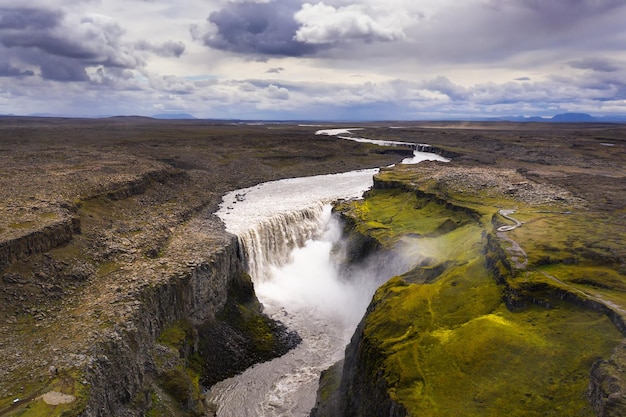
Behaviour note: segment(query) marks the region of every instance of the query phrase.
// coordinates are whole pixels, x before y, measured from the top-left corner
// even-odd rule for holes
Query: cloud
[[[84,66],[72,60],[65,59],[61,57],[49,56],[51,57],[46,57],[40,61],[41,76],[45,79],[60,81],[89,81],[89,76],[88,76]]]
[[[31,66],[38,67],[43,78],[60,81],[88,81],[86,67],[100,65],[109,67],[136,68],[143,65],[143,60],[122,42],[123,29],[112,20],[100,15],[74,15],[65,13],[60,10],[25,8],[4,8],[0,20],[0,43],[5,47],[4,54]]]
[[[597,58],[587,58],[573,61],[568,63],[572,68],[595,71],[600,72],[614,72],[619,71],[622,67],[611,61],[612,60]]]
[[[294,39],[299,24],[294,19],[294,15],[299,9],[298,2],[291,0],[274,0],[262,3],[250,2],[229,2],[221,9],[210,14],[208,18],[209,27],[202,29],[197,26],[191,28],[195,38],[201,40],[206,46],[231,52],[264,55],[285,56],[302,56],[314,53],[317,49],[316,47]]]
[[[289,98],[289,91],[285,88],[279,87],[273,84],[270,84],[266,89],[267,94],[269,98],[279,100],[288,100]]]
[[[626,17],[626,3],[620,0],[478,0],[470,2],[454,2],[442,0],[441,5],[420,24],[413,24],[404,28],[408,43],[402,45],[403,49],[427,63],[480,63],[493,62],[499,65],[532,65],[553,63],[558,59],[563,60],[601,50],[622,51],[625,39],[623,22]],[[394,49],[393,53],[400,55],[398,50]]]
[[[322,2],[315,4],[306,3],[302,4],[302,0],[267,0],[265,1],[246,1],[228,2],[220,9],[210,14],[204,27],[197,25],[192,26],[192,34],[195,39],[212,48],[243,54],[254,54],[258,56],[282,56],[297,57],[312,56],[336,46],[357,42],[361,43],[388,42],[403,39],[404,34],[401,28],[408,19],[397,17],[405,14],[397,11],[380,13],[384,8],[373,8],[359,3],[336,6],[326,4]]]
[[[438,92],[447,96],[453,100],[463,100],[468,98],[469,96],[468,90],[464,87],[456,84],[450,81],[446,76],[440,76],[433,79],[425,81],[420,84],[422,89],[431,91]]]
[[[182,3],[175,0],[0,0],[0,113],[46,112],[51,101],[68,113],[114,114],[127,112],[153,114],[156,107],[182,111],[185,105],[200,117],[291,117],[303,119],[325,117],[418,118],[432,116],[560,112],[572,109],[593,113],[605,108],[626,113],[626,25],[626,3],[622,0],[418,0],[191,0]]]
[[[33,71],[29,70],[23,70],[15,67],[7,63],[0,63],[0,77],[14,77],[31,76],[35,75]]]
[[[625,6],[623,0],[553,0],[549,1],[541,0],[507,0],[503,2],[500,0],[492,0],[489,2],[495,5],[504,3],[512,6],[524,8],[531,10],[535,12],[546,20],[562,22],[582,18],[587,19],[599,14],[603,14],[614,9]]]
[[[62,18],[62,13],[58,11],[37,9],[35,8],[12,8],[0,7],[0,30],[4,31],[42,30],[53,28],[59,24]]]
[[[294,15],[295,19],[301,26],[296,32],[294,39],[309,44],[334,44],[354,40],[362,40],[366,42],[382,41],[386,42],[404,38],[404,32],[392,26],[387,26],[379,22],[366,13],[363,6],[355,4],[337,8],[325,4],[322,2],[314,5],[307,3]]]
[[[178,58],[184,53],[185,49],[185,44],[182,42],[167,41],[159,45],[154,44],[144,40],[142,40],[135,43],[135,48],[138,50],[150,51],[161,57],[173,57]]]

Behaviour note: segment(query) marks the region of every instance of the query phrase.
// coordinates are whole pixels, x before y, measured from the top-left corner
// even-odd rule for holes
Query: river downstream
[[[339,222],[331,214],[331,203],[340,199],[360,198],[364,192],[372,186],[375,169],[337,174],[273,181],[227,194],[217,215],[225,222],[228,231],[238,236],[244,252],[244,256],[259,299],[264,306],[266,314],[282,322],[301,336],[302,343],[284,356],[252,367],[241,374],[214,385],[207,394],[207,400],[216,406],[218,417],[276,416],[293,417],[308,416],[314,404],[319,376],[322,371],[343,357],[344,349],[367,307],[374,291],[388,276],[376,276],[364,270],[350,278],[341,275],[335,250],[342,237]],[[443,160],[438,155],[416,152],[416,157],[410,161],[433,159]]]

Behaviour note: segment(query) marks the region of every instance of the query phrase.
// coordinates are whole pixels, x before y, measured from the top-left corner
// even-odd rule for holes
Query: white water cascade
[[[322,215],[325,205],[321,202],[317,202],[313,206],[296,211],[281,214],[262,221],[255,226],[243,232],[238,236],[244,252],[244,258],[247,264],[248,271],[258,284],[272,277],[273,267],[286,264],[289,260],[293,249],[305,246],[306,242],[318,235],[322,225]]]

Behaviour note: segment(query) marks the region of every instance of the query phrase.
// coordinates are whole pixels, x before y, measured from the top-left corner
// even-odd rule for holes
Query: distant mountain
[[[592,122],[596,122],[599,120],[586,113],[564,113],[562,114],[558,114],[554,116],[550,119],[551,122],[566,123],[581,123]]]
[[[605,116],[603,117],[598,117],[595,119],[599,122],[612,123],[626,123],[626,116]]]
[[[116,116],[111,116],[106,118],[110,120],[121,121],[125,121],[123,122],[129,121],[152,120],[153,118],[152,117],[136,115],[120,115]]]
[[[77,115],[58,113],[32,113],[32,114],[27,115],[31,117],[52,118],[92,118],[88,116]]]
[[[558,114],[551,117],[545,117],[533,116],[529,117],[523,116],[512,116],[497,118],[488,119],[494,121],[527,122],[559,123],[626,123],[626,116],[605,116],[595,117],[585,113],[561,113],[563,114]]]
[[[551,119],[547,118],[536,116],[529,117],[523,116],[507,116],[509,117],[505,117],[497,119],[491,119],[494,120],[504,121],[519,122],[549,122],[550,120]]]
[[[197,118],[192,115],[187,113],[163,113],[159,114],[156,114],[152,116],[152,118],[159,119],[195,119]]]

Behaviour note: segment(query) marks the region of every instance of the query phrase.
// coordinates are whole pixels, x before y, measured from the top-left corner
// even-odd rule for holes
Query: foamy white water
[[[336,136],[341,139],[365,143],[370,143],[382,146],[407,146],[414,147],[414,156],[410,158],[407,158],[400,163],[405,164],[416,164],[420,162],[430,160],[434,161],[449,162],[449,159],[446,158],[431,152],[426,151],[430,149],[430,145],[426,144],[419,144],[411,142],[400,141],[378,140],[349,136],[342,136],[340,135],[350,134],[355,130],[361,130],[361,128],[351,128],[347,129],[334,129],[318,130],[315,135],[323,135]]]
[[[228,231],[237,235],[272,217],[276,217],[282,214],[306,209],[316,206],[319,202],[327,203],[340,199],[358,198],[373,185],[373,176],[379,169],[368,169],[343,173],[294,178],[267,182],[251,187],[230,192],[223,197],[223,201],[217,214],[225,223]]]
[[[424,152],[415,150],[413,153],[413,157],[404,159],[401,163],[404,164],[416,164],[423,161],[432,161],[449,162],[450,160],[446,158],[436,154],[429,152]]]

